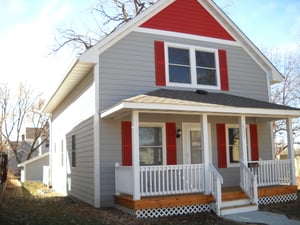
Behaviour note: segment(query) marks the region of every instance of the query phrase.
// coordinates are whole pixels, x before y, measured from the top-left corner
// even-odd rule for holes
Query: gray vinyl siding
[[[100,109],[104,109],[128,97],[154,90],[161,87],[155,86],[154,51],[154,40],[161,40],[167,42],[177,43],[217,49],[225,49],[227,52],[227,56],[229,76],[230,93],[237,95],[248,97],[261,100],[268,100],[268,89],[267,85],[266,74],[244,50],[240,47],[226,45],[193,40],[147,34],[133,32],[101,54],[99,58],[100,88]]]
[[[154,40],[218,49],[225,49],[227,53],[227,58],[230,90],[228,93],[256,99],[268,101],[268,86],[265,72],[258,66],[255,62],[241,47],[180,38],[147,34],[133,32],[121,40],[99,55],[99,74],[100,78],[99,91],[99,107],[100,111],[106,109],[127,98],[148,92],[156,89],[163,88],[155,85],[154,44]],[[130,120],[130,117],[125,117],[119,120],[100,120],[100,165],[101,207],[114,206],[113,194],[114,196],[114,164],[121,161],[122,156],[121,149],[121,120]],[[201,117],[195,116],[186,116],[164,115],[147,115],[141,116],[140,121],[164,122],[169,121],[176,122],[179,128],[183,122],[199,122]],[[235,168],[231,168],[226,171],[221,171],[226,178],[227,182],[239,183],[239,171]],[[212,151],[213,160],[216,160],[217,156],[215,125],[217,121],[210,117],[212,133]],[[182,162],[182,140],[177,138],[177,159],[178,163]],[[228,118],[229,123],[233,120],[238,124],[238,117],[234,118]],[[219,120],[224,122],[221,117]],[[216,161],[212,162],[217,165]]]
[[[68,176],[69,179],[71,179],[71,183],[69,187],[68,194],[84,201],[90,204],[94,205],[94,195],[92,194],[94,191],[94,185],[93,181],[94,177],[93,158],[93,151],[94,147],[93,136],[93,116],[77,126],[69,132],[66,136],[68,157],[70,160],[70,168],[71,172]],[[75,135],[76,149],[75,147],[76,157],[76,163],[75,167],[72,167],[72,135]]]

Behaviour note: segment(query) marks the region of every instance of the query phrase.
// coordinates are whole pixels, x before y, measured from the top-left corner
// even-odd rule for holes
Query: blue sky
[[[228,10],[229,16],[256,45],[262,45],[282,49],[292,48],[296,46],[298,41],[300,43],[300,0],[231,0],[232,4]],[[216,0],[217,3],[221,3],[225,0]]]
[[[73,58],[71,51],[65,49],[56,55],[46,56],[49,52],[49,46],[53,45],[55,28],[59,26],[76,26],[89,23],[91,16],[89,9],[98,0],[0,0],[0,82],[9,82],[26,81],[38,89],[46,92],[46,97],[50,94],[61,79]],[[295,49],[300,43],[300,1],[298,0],[214,0],[221,5],[226,1],[232,2],[232,5],[225,10],[229,16],[254,43],[259,46],[265,46],[282,50],[291,49]]]

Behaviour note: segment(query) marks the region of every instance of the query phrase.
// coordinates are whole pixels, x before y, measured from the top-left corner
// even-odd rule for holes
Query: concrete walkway
[[[263,211],[253,211],[255,212],[250,212],[234,214],[230,215],[223,216],[223,218],[234,221],[239,222],[243,222],[251,224],[257,224],[276,225],[300,225],[300,220],[293,220],[289,219],[284,215]]]

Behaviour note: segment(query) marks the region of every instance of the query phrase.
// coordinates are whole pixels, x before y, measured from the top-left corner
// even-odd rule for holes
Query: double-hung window
[[[167,85],[172,86],[192,87],[197,88],[220,89],[220,84],[218,64],[218,50],[216,49],[201,48],[192,46],[181,45],[171,44],[166,44],[167,59],[168,63],[167,68]]]
[[[151,124],[142,124],[139,128],[139,140],[140,148],[139,146],[140,154],[140,164],[141,166],[146,165],[161,165],[165,164],[165,160],[164,160],[166,156],[165,149],[165,144],[164,140],[165,136],[165,128],[163,124],[155,124],[149,123]]]

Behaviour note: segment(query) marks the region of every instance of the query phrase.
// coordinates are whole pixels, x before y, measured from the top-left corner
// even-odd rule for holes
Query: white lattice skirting
[[[297,193],[295,193],[291,194],[282,195],[272,196],[259,198],[258,203],[260,205],[265,205],[275,203],[279,203],[284,202],[293,201],[297,199]]]
[[[163,208],[149,209],[139,210],[135,211],[119,205],[116,205],[117,208],[138,218],[154,218],[170,216],[175,215],[181,215],[197,213],[204,212],[210,212],[212,207],[208,204],[202,204],[200,205],[183,206],[179,207]],[[273,196],[259,198],[258,203],[260,205],[266,205],[268,204],[284,202],[293,201],[297,199],[297,193],[292,193],[294,194],[290,194]]]
[[[137,217],[138,218],[154,218],[170,216],[175,215],[181,215],[197,213],[202,212],[209,212],[211,209],[209,204],[204,204],[200,205],[196,205],[186,206],[167,208],[147,209],[134,211],[118,205],[117,208],[128,213]]]

